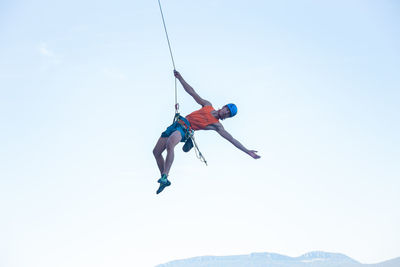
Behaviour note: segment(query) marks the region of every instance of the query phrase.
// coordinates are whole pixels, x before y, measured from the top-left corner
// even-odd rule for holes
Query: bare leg
[[[164,170],[164,166],[165,162],[163,156],[162,157],[162,153],[166,148],[166,146],[168,138],[166,137],[160,137],[156,145],[153,150],[153,154],[156,160],[161,175],[163,174]]]
[[[164,165],[164,169],[162,173],[168,175],[171,167],[174,160],[174,150],[175,146],[179,143],[182,137],[180,132],[179,131],[175,131],[169,136],[167,141],[166,144],[167,154],[166,159]]]

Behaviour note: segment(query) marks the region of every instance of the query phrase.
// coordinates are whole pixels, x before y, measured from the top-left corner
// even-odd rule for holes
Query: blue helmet
[[[231,103],[226,105],[228,108],[230,112],[230,117],[232,117],[236,115],[237,113],[237,106],[235,104]]]

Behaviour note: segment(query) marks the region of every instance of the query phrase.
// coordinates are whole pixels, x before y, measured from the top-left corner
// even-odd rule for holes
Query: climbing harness
[[[177,100],[177,79],[175,76],[175,113],[173,121],[174,123],[177,122],[182,125],[185,130],[185,143],[184,148],[186,147],[187,142],[191,142],[188,140],[191,140],[194,145],[195,149],[196,157],[206,164],[207,167],[207,162],[204,157],[200,151],[194,138],[194,130],[190,128],[192,127],[186,125],[186,123],[178,118],[180,118],[179,108],[179,104]],[[165,21],[164,16],[161,5],[160,0],[158,0],[161,16],[163,23],[164,29],[166,36],[167,41],[172,62],[173,68],[175,70],[176,70],[175,63],[173,56],[172,50],[168,34]],[[189,148],[188,152],[191,149]]]
[[[185,142],[191,137],[194,135],[194,131],[191,127],[189,123],[189,126],[182,118],[179,113],[176,114],[179,116],[175,116],[175,121],[183,127],[185,131],[185,136],[184,138]]]
[[[200,161],[205,163],[207,167],[208,165],[206,160],[199,149],[194,137],[194,130],[181,119],[179,118],[181,117],[179,113],[176,113],[174,119],[174,123],[176,122],[178,123],[184,128],[185,132],[184,142],[183,151],[186,152],[190,151],[193,146],[195,147],[195,152],[196,156]]]

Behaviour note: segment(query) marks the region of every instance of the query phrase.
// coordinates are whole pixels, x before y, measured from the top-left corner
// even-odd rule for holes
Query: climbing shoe
[[[167,175],[164,174],[158,181],[159,184],[160,182],[160,185],[156,193],[158,194],[161,193],[164,189],[166,187],[171,185],[171,182],[167,179]]]
[[[185,143],[182,149],[183,149],[184,152],[186,152],[190,151],[193,147],[193,143],[191,138],[188,138]]]

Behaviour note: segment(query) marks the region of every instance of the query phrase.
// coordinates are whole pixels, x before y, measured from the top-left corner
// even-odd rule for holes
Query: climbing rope
[[[198,147],[193,135],[192,134],[191,138],[193,142],[195,149],[196,156],[199,160],[200,158],[200,161],[205,163],[206,165],[207,166],[208,166],[207,163],[206,159],[204,157]]]
[[[176,70],[175,63],[173,56],[173,55],[169,38],[168,34],[164,17],[161,5],[160,0],[158,0],[161,16],[162,19],[165,32],[168,45],[172,62],[173,68],[175,70]],[[179,104],[177,101],[177,80],[175,76],[175,113],[178,113],[179,111]]]

